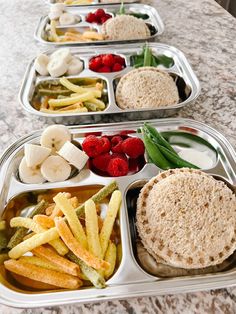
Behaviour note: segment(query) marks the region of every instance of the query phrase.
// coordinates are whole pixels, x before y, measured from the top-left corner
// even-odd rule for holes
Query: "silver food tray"
[[[109,40],[86,42],[51,42],[46,39],[46,27],[50,20],[48,16],[44,16],[40,18],[39,23],[36,29],[34,36],[35,40],[41,44],[54,47],[65,46],[79,46],[98,45],[102,45],[122,43],[124,44],[138,42],[148,41],[153,40],[158,36],[163,33],[164,29],[163,23],[156,9],[155,8],[145,4],[132,3],[130,4],[125,4],[124,7],[126,11],[131,11],[134,13],[141,13],[149,15],[149,19],[143,21],[153,29],[155,29],[155,33],[149,37],[141,39],[125,40]],[[57,30],[65,30],[69,28],[73,28],[78,30],[82,30],[89,27],[96,30],[100,33],[101,26],[94,23],[89,23],[85,21],[85,16],[90,12],[102,7],[103,9],[112,15],[115,13],[119,12],[120,6],[116,4],[110,5],[105,4],[102,6],[101,5],[90,7],[91,6],[77,7],[67,7],[65,12],[70,12],[77,15],[81,17],[81,22],[73,25],[63,26],[57,26]],[[124,26],[124,32],[125,30],[125,24]]]
[[[133,242],[131,229],[133,228],[130,223],[130,213],[127,209],[127,193],[135,183],[141,180],[147,180],[156,175],[161,171],[152,164],[147,163],[139,173],[124,177],[119,177],[116,179],[123,196],[123,200],[120,212],[120,221],[122,252],[122,258],[121,263],[118,269],[111,279],[107,283],[107,287],[103,289],[87,288],[79,290],[71,291],[36,293],[30,294],[14,291],[0,283],[0,303],[7,305],[21,308],[30,307],[54,306],[61,304],[83,303],[95,301],[100,301],[145,296],[191,292],[201,290],[222,288],[236,285],[236,262],[226,271],[202,275],[175,277],[165,279],[148,274],[138,263],[132,245]],[[1,178],[0,185],[1,196],[0,201],[0,215],[4,207],[12,197],[24,192],[44,189],[45,190],[53,188],[65,188],[79,186],[87,186],[92,184],[105,185],[109,183],[114,178],[103,177],[96,175],[90,171],[85,178],[78,181],[70,179],[65,182],[57,183],[46,183],[39,185],[35,185],[23,184],[17,180],[16,173],[19,162],[23,154],[23,147],[25,143],[38,143],[41,131],[36,131],[29,135],[20,139],[9,147],[3,154],[0,160],[0,174]],[[216,174],[227,180],[232,184],[236,184],[236,154],[232,147],[225,137],[215,130],[202,123],[193,120],[183,119],[171,119],[152,120],[151,123],[158,128],[159,131],[176,130],[180,130],[197,135],[208,141],[214,148],[217,153],[216,161],[212,169],[207,170],[208,173]],[[135,130],[142,125],[142,122],[128,122],[124,123],[117,123],[96,125],[92,126],[74,126],[70,128],[75,139],[80,142],[83,138],[85,133],[92,132],[97,132],[105,134],[114,134],[124,130]]]
[[[105,0],[94,0],[89,4],[71,4],[73,5],[66,4],[66,7],[75,7],[90,6],[99,5],[103,6],[104,5],[108,5],[121,4],[121,1],[117,0],[111,0],[113,1]],[[62,1],[52,0],[45,0],[45,3],[49,5],[52,5],[56,3],[63,3]],[[138,3],[141,1],[139,0],[125,0],[124,3]]]
[[[37,74],[34,65],[34,60],[31,61],[26,71],[20,91],[19,96],[19,100],[25,110],[31,114],[46,118],[51,121],[58,123],[62,122],[67,124],[88,123],[98,123],[111,120],[111,118],[116,121],[146,119],[167,117],[175,114],[182,108],[194,101],[198,96],[200,92],[200,84],[190,65],[182,52],[174,47],[159,43],[150,43],[149,45],[158,56],[163,54],[174,59],[174,65],[170,68],[161,68],[165,71],[179,78],[177,82],[179,92],[182,96],[182,100],[177,104],[171,106],[152,109],[146,109],[138,110],[130,109],[125,110],[118,107],[115,97],[115,87],[114,83],[122,76],[133,69],[130,62],[130,56],[141,52],[143,46],[135,44],[125,46],[93,47],[82,48],[70,47],[72,54],[80,56],[84,63],[84,69],[79,75],[74,77],[95,77],[103,79],[107,85],[108,97],[108,105],[104,111],[81,113],[48,114],[39,111],[32,107],[31,102],[36,85],[45,80],[52,80],[52,77],[44,77]],[[111,53],[120,55],[125,58],[127,67],[123,70],[119,72],[109,73],[100,73],[94,72],[88,69],[89,59],[99,54],[105,53]],[[45,52],[49,56],[54,50]]]

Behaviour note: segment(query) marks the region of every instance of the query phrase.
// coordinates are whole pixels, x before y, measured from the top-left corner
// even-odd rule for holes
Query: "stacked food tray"
[[[184,54],[176,48],[153,40],[164,32],[163,22],[154,7],[129,1],[121,5],[89,0],[68,1],[51,3],[48,16],[42,17],[35,33],[35,38],[39,43],[52,48],[32,60],[26,71],[19,96],[23,108],[30,114],[41,117],[53,124],[42,130],[34,132],[20,139],[5,150],[0,160],[0,205],[0,303],[16,307],[34,307],[108,300],[140,296],[147,296],[228,287],[235,284],[235,241],[236,219],[235,214],[236,154],[228,141],[219,132],[200,122],[179,118],[168,118],[194,101],[200,93],[200,84]],[[118,33],[116,25],[122,26]]]

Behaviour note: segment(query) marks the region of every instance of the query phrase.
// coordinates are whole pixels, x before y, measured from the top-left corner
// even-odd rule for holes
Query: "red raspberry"
[[[101,140],[100,138],[103,153],[106,153],[110,152],[111,146],[111,144],[108,138],[104,136],[102,138],[101,136]]]
[[[112,68],[113,73],[114,72],[121,71],[123,68],[121,64],[117,63],[115,63]]]
[[[112,136],[111,143],[112,148],[111,146],[111,148],[112,152],[117,153],[123,153],[122,146],[123,141],[122,137],[118,136],[114,136],[113,138]]]
[[[99,67],[103,66],[102,65],[102,60],[100,56],[96,57],[95,57],[90,60],[89,64],[89,68],[94,71],[98,71]]]
[[[128,162],[120,158],[113,158],[115,159],[111,159],[108,165],[107,170],[110,176],[114,177],[123,176],[127,175],[127,174],[129,170],[128,166]]]
[[[121,64],[121,65],[125,66],[125,59],[122,57],[118,55],[115,55],[114,58],[114,62],[117,63]]]
[[[114,64],[114,58],[112,54],[105,54],[104,56],[103,54],[102,61],[105,66],[112,67]]]
[[[110,73],[111,71],[110,67],[106,66],[104,66],[100,67],[97,71],[97,72],[104,73]]]
[[[106,172],[107,170],[108,165],[111,159],[111,155],[108,153],[104,153],[106,154],[102,154],[96,157],[92,160],[92,163],[95,168],[100,170]]]
[[[90,135],[85,138],[82,144],[82,147],[85,153],[90,157],[95,157],[101,154],[102,152],[102,147],[100,139],[93,135]]]
[[[122,153],[112,153],[111,155],[111,159],[118,158],[120,158],[126,161],[128,161],[128,159],[126,155]]]
[[[105,11],[102,9],[98,9],[94,12],[94,16],[95,15],[97,19],[99,19],[106,15]]]
[[[123,141],[122,145],[122,149],[124,153],[125,153],[131,158],[136,158],[144,154],[145,148],[143,143],[141,139],[137,138],[134,138],[130,137]]]
[[[101,19],[101,24],[104,24],[107,20],[111,18],[112,16],[108,14],[107,13],[105,17],[104,15]]]
[[[86,16],[86,20],[88,23],[92,23],[96,22],[96,17],[94,13],[91,12],[87,14],[89,15]]]

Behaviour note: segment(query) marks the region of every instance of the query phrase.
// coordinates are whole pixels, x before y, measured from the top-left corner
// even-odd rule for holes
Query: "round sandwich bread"
[[[155,108],[167,106],[177,104],[179,100],[178,90],[174,81],[171,76],[167,73],[156,68],[152,67],[141,67],[133,70],[124,75],[120,80],[117,86],[116,93],[116,100],[119,107],[123,109],[134,109],[151,108]]]
[[[187,169],[175,169],[166,171],[151,179],[142,189],[139,196],[137,204],[137,228],[141,239],[144,246],[157,262],[163,261],[164,264],[187,269],[194,269],[207,267],[220,264],[234,252],[236,248],[236,198],[232,191],[222,181],[218,181],[199,170]]]
[[[102,26],[102,33],[104,34],[106,39],[113,40],[125,40],[140,39],[144,39],[150,36],[150,32],[149,29],[143,20],[130,15],[118,15],[115,17],[107,20]]]

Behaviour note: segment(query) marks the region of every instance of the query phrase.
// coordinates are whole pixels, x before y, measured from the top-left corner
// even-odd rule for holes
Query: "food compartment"
[[[94,56],[93,57],[89,59],[89,69],[95,72],[102,73],[110,73],[119,72],[125,69],[127,65],[126,57],[124,55],[112,54],[102,54]]]
[[[137,200],[139,196],[140,192],[142,188],[149,180],[140,180],[135,182],[134,182],[128,187],[126,195],[126,200],[129,223],[130,232],[131,236],[132,248],[134,257],[139,265],[143,270],[149,274],[157,277],[168,278],[188,276],[203,275],[215,273],[220,272],[226,272],[235,269],[236,263],[236,251],[233,254],[220,264],[199,269],[186,269],[170,266],[163,261],[160,257],[158,262],[156,261],[143,245],[139,236],[136,225],[136,214]]]
[[[108,97],[107,83],[104,79],[93,77],[81,77],[77,78],[72,78],[66,79],[66,84],[68,88],[60,82],[65,82],[65,78],[60,79],[44,80],[40,81],[35,87],[33,93],[30,103],[33,108],[41,112],[51,114],[67,114],[79,112],[82,113],[100,111],[105,111],[108,105],[109,100]]]
[[[144,103],[144,107],[143,108],[141,104],[138,108],[132,108],[132,100],[130,100],[130,103],[129,108],[125,109],[126,108],[120,108],[123,110],[132,110],[136,109],[136,110],[161,109],[165,108],[168,109],[168,107],[176,106],[185,102],[190,98],[192,93],[192,89],[188,82],[181,76],[176,73],[174,73],[168,72],[169,76],[171,77],[174,82],[178,92],[178,95],[179,99],[177,104],[173,104],[164,106],[165,105],[158,107],[146,107]],[[119,108],[119,104],[117,102],[117,87],[122,77],[123,76],[117,76],[113,81],[113,88],[116,99],[116,104]],[[145,103],[144,99],[143,99],[139,101]],[[127,97],[128,96],[122,95],[123,97]],[[166,91],[166,96],[168,93],[168,91]],[[132,70],[128,71],[131,72]],[[148,95],[145,96],[148,97]]]
[[[6,228],[0,233],[0,252],[1,264],[7,259],[7,253],[9,249],[6,248],[6,242],[13,243],[17,238],[10,238],[15,233],[16,229],[10,227],[10,222],[12,218],[17,217],[29,217],[38,205],[38,214],[47,215],[48,219],[52,216],[55,209],[53,198],[59,195],[58,193],[63,192],[67,199],[73,204],[74,208],[78,207],[104,188],[102,185],[91,184],[91,185],[73,187],[55,188],[44,190],[40,189],[31,191],[23,192],[11,198],[8,202],[2,214],[1,219],[5,220]],[[51,262],[47,256],[43,258],[39,252],[33,256],[29,252],[16,261],[24,262],[34,272],[38,266],[38,279],[33,278],[24,277],[24,273],[19,274],[19,272],[7,270],[1,265],[0,270],[0,282],[4,285],[12,290],[23,293],[32,293],[40,294],[44,292],[53,292],[65,290],[59,280],[67,281],[69,278],[63,276],[70,273],[71,270],[67,273],[63,267],[63,264],[61,270],[51,264],[56,262],[52,258]],[[122,249],[120,225],[120,213],[118,212],[113,225],[109,243],[113,246],[113,250],[108,251],[113,260],[112,270],[98,273],[93,269],[87,266],[88,273],[86,278],[79,273],[79,278],[83,281],[83,285],[78,289],[82,290],[91,288],[95,285],[98,288],[104,288],[106,285],[105,281],[109,280],[116,272],[120,265],[122,258]],[[101,232],[104,220],[105,219],[110,199],[110,192],[102,198],[100,202],[96,204],[96,209],[98,220],[99,232]],[[42,278],[44,269],[53,271],[52,275],[59,279],[58,286],[52,286],[44,281],[40,281]],[[60,257],[76,264],[77,258],[75,257],[71,258],[71,251]],[[80,222],[84,230],[86,229],[85,222],[86,218],[84,212],[80,216]],[[55,253],[52,255],[59,254],[50,246],[46,244],[40,247]],[[30,237],[30,231],[25,231],[24,236],[29,239]],[[70,280],[76,278],[74,273]],[[39,225],[38,219],[33,221]],[[80,262],[79,264],[81,269],[84,269]],[[88,278],[92,278],[93,284]],[[44,208],[41,207],[44,203]],[[37,213],[34,217],[37,218]],[[4,241],[3,237],[7,238]]]

